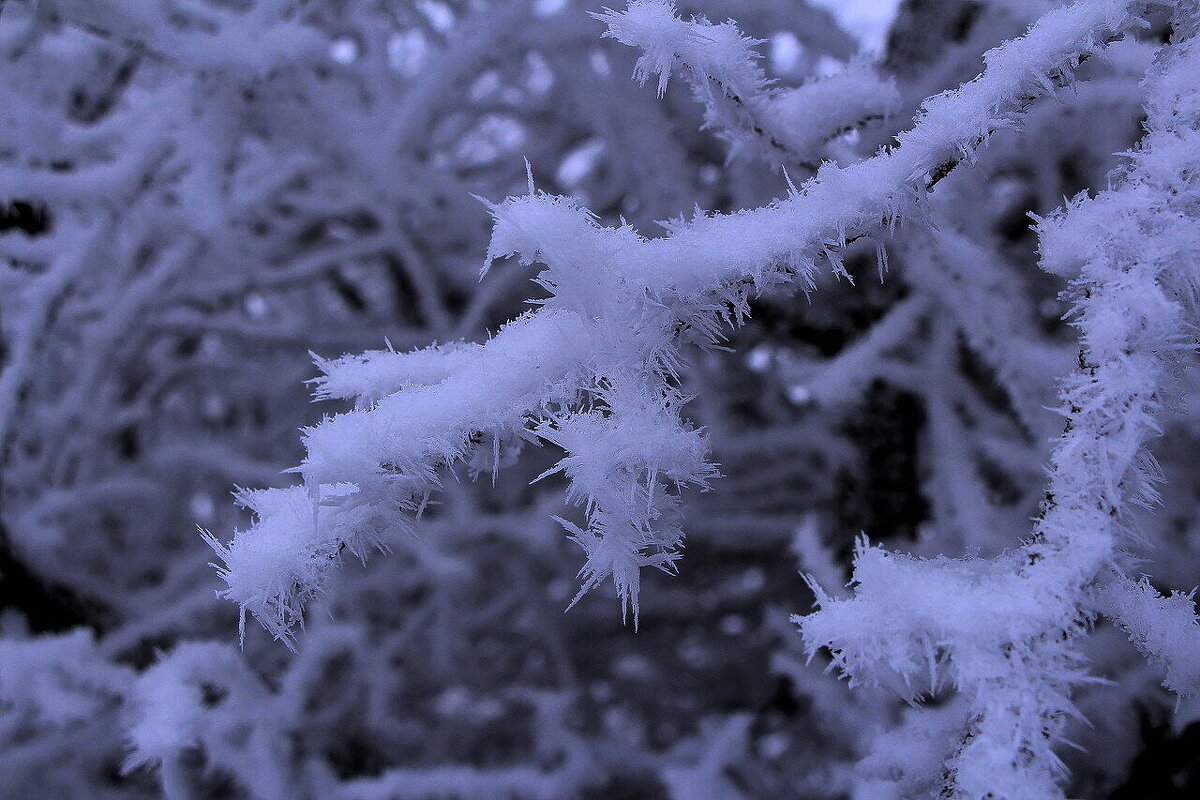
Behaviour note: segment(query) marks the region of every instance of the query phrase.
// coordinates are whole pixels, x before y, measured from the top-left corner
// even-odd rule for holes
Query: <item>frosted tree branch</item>
[[[1168,667],[1168,684],[1177,691],[1195,691],[1194,658],[1182,654],[1195,639],[1193,611],[1181,595],[1166,599],[1114,576],[1130,543],[1130,506],[1155,503],[1159,469],[1145,447],[1156,436],[1180,349],[1195,346],[1192,338],[1198,240],[1185,221],[1197,201],[1194,162],[1200,114],[1189,86],[1199,64],[1194,39],[1182,39],[1165,50],[1147,82],[1148,133],[1117,186],[1093,199],[1076,198],[1064,212],[1041,222],[1043,268],[1072,278],[1075,323],[1081,332],[1080,368],[1063,384],[1060,401],[1068,423],[1051,459],[1049,487],[1034,534],[1018,549],[991,560],[916,559],[862,544],[856,557],[853,600],[820,597],[820,611],[799,620],[808,648],[829,647],[837,667],[853,681],[880,682],[913,699],[951,684],[972,703],[966,729],[948,756],[945,790],[955,797],[1024,797],[1036,774],[1039,796],[1056,796],[1059,766],[1051,748],[1073,711],[1071,688],[1088,679],[1073,645],[1098,611],[1113,614],[1139,646]],[[1145,231],[1157,230],[1161,247],[1146,247]],[[1156,617],[1147,612],[1153,603],[1170,612]]]
[[[498,464],[502,438],[542,438],[568,448],[561,468],[572,481],[571,496],[586,507],[589,526],[567,528],[586,553],[583,590],[612,575],[625,607],[636,613],[639,566],[670,567],[683,534],[673,519],[678,487],[706,484],[715,472],[705,459],[704,437],[679,418],[680,394],[674,383],[683,343],[713,344],[724,324],[741,322],[748,294],[791,283],[808,284],[819,260],[842,272],[838,252],[847,242],[897,224],[926,189],[983,145],[994,131],[1017,126],[1028,104],[1069,80],[1074,65],[1138,22],[1127,2],[1090,0],[1047,13],[1026,35],[986,54],[987,71],[957,90],[931,99],[893,149],[847,167],[825,164],[814,178],[766,208],[672,222],[668,237],[646,240],[629,227],[605,228],[576,203],[534,191],[491,207],[496,221],[487,260],[510,256],[546,267],[537,280],[554,296],[483,346],[451,346],[440,351],[451,359],[439,384],[398,390],[353,412],[332,417],[305,433],[308,456],[300,468],[311,504],[321,503],[329,515],[303,515],[296,488],[289,503],[264,503],[259,523],[217,550],[225,561],[226,594],[282,637],[298,618],[300,601],[318,591],[344,542],[377,540],[377,522],[363,529],[352,518],[378,519],[380,510],[419,509],[445,466],[466,457],[479,436],[492,445]],[[268,532],[292,555],[261,563],[253,556],[254,542]],[[341,370],[360,369],[361,361],[329,362],[328,386],[342,381]],[[430,359],[430,353],[385,358],[388,371],[406,372],[403,359]],[[473,368],[459,373],[454,364],[466,354]],[[664,68],[674,57],[674,42],[661,53]],[[744,42],[730,48],[741,60]]]

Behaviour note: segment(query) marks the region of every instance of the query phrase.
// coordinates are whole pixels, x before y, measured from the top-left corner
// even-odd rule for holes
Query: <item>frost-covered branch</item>
[[[123,767],[128,771],[149,763],[162,764],[165,793],[169,796],[189,796],[186,774],[179,766],[189,752],[201,747],[208,761],[238,778],[259,800],[280,800],[290,795],[287,776],[282,770],[285,742],[278,716],[271,707],[272,696],[257,678],[248,671],[233,648],[215,643],[190,642],[179,645],[166,657],[140,675],[129,693],[132,718],[129,735],[131,751]]]
[[[880,78],[866,63],[856,63],[843,74],[813,81],[795,89],[780,89],[772,85],[756,62],[760,56],[752,48],[764,42],[743,36],[734,23],[712,24],[702,17],[686,21],[677,17],[671,0],[637,0],[620,13],[609,9],[595,17],[608,25],[604,35],[644,51],[635,66],[634,78],[643,84],[656,73],[659,96],[665,92],[671,73],[682,66],[698,100],[705,105],[705,126],[719,130],[731,142],[733,157],[745,150],[758,151],[770,161],[803,164],[815,170],[824,144],[838,135],[894,111],[899,99],[893,84]]]
[[[1179,654],[1195,638],[1190,603],[1126,589],[1112,571],[1123,564],[1132,506],[1154,503],[1159,471],[1146,446],[1159,432],[1180,349],[1194,346],[1196,265],[1200,263],[1200,240],[1189,221],[1200,197],[1195,163],[1200,150],[1200,110],[1192,90],[1200,69],[1200,50],[1187,38],[1167,48],[1147,82],[1148,133],[1116,187],[1092,199],[1075,199],[1067,210],[1041,222],[1043,268],[1071,279],[1075,324],[1081,332],[1080,368],[1062,386],[1061,399],[1067,427],[1051,459],[1049,488],[1033,535],[1021,548],[993,559],[919,559],[862,545],[856,557],[853,600],[820,596],[820,611],[799,620],[808,648],[829,647],[836,666],[854,682],[881,683],[912,700],[951,684],[971,702],[967,725],[946,755],[945,791],[956,797],[1056,796],[1061,769],[1052,749],[1072,713],[1071,688],[1088,679],[1074,644],[1098,610],[1114,615],[1139,646],[1168,667],[1168,683],[1178,691],[1195,691],[1194,659]],[[1170,610],[1170,616],[1147,612],[1155,602]]]
[[[559,467],[572,482],[571,497],[586,506],[588,528],[565,523],[588,557],[582,573],[584,590],[611,575],[624,605],[637,614],[638,567],[673,565],[682,535],[674,518],[680,487],[705,484],[715,472],[705,459],[704,437],[679,418],[680,394],[675,380],[683,343],[713,344],[724,324],[741,322],[748,293],[791,283],[806,285],[821,259],[843,272],[838,252],[848,242],[897,223],[923,191],[976,151],[994,131],[1015,126],[1029,104],[1068,80],[1075,64],[1139,21],[1126,1],[1087,0],[1048,14],[1025,35],[988,53],[986,73],[957,90],[929,99],[912,127],[890,151],[845,168],[827,164],[799,189],[764,209],[672,222],[668,237],[646,240],[629,227],[604,228],[578,204],[534,191],[491,208],[496,220],[487,260],[508,256],[546,265],[538,280],[552,294],[542,309],[513,323],[485,346],[445,346],[445,378],[435,385],[367,392],[364,406],[306,431],[307,457],[301,468],[309,503],[329,511],[305,517],[298,509],[299,489],[286,490],[293,502],[261,504],[270,511],[219,551],[226,562],[227,594],[279,635],[287,635],[301,601],[316,592],[344,542],[376,540],[379,525],[361,523],[405,509],[419,510],[445,467],[470,455],[476,444],[491,443],[493,469],[508,438],[541,438],[569,450]],[[379,359],[381,385],[394,388],[397,375],[412,374],[405,359],[429,361],[430,352]],[[364,361],[329,362],[328,385],[359,381]],[[270,551],[288,556],[259,564],[253,553],[261,536],[289,544]],[[464,357],[474,365],[465,373],[456,369]]]
[[[176,61],[193,68],[223,68],[253,76],[290,61],[304,61],[321,52],[323,40],[316,32],[285,18],[286,5],[264,2],[250,4],[247,10],[213,4],[187,4],[186,8],[157,3],[126,3],[109,0],[35,0],[38,15],[80,27],[91,33],[115,40],[169,61]]]

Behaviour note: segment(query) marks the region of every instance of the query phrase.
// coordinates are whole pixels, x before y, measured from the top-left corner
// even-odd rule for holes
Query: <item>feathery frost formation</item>
[[[657,89],[660,97],[665,93],[672,71],[683,68],[698,100],[705,106],[705,126],[716,129],[731,143],[730,158],[743,152],[756,153],[774,163],[812,165],[819,164],[824,145],[839,135],[894,112],[900,103],[893,83],[879,78],[868,64],[858,62],[839,75],[811,81],[800,87],[783,90],[773,87],[758,64],[759,54],[752,48],[765,42],[743,36],[734,23],[713,24],[701,17],[686,21],[678,17],[670,0],[631,1],[623,12],[609,10],[593,16],[607,24],[606,36],[642,50],[633,75],[643,85],[653,74],[658,76]]]
[[[1162,50],[1145,83],[1147,134],[1116,179],[1117,186],[1092,198],[1080,195],[1061,212],[1039,222],[1043,268],[1070,280],[1073,323],[1080,332],[1079,369],[1061,385],[1061,412],[1068,422],[1051,459],[1049,485],[1033,535],[1020,547],[993,559],[920,559],[861,544],[856,554],[851,599],[832,598],[815,586],[821,610],[798,620],[810,652],[825,646],[834,654],[833,664],[854,682],[888,686],[913,701],[951,686],[968,699],[956,737],[946,741],[947,790],[953,797],[1059,797],[1060,764],[1052,751],[1073,709],[1070,690],[1089,678],[1076,644],[1099,612],[1113,618],[1150,659],[1165,667],[1165,684],[1174,692],[1192,696],[1200,686],[1200,630],[1190,596],[1161,597],[1146,581],[1135,583],[1123,575],[1138,548],[1136,531],[1129,529],[1133,506],[1154,505],[1160,472],[1146,445],[1160,433],[1163,405],[1176,401],[1177,374],[1195,347],[1196,292],[1200,284],[1200,235],[1195,222],[1200,202],[1200,101],[1194,88],[1200,80],[1200,49],[1194,39],[1181,37]]]
[[[477,352],[473,370],[451,371],[459,354],[452,348],[450,375],[435,386],[401,389],[355,411],[332,417],[304,433],[309,456],[300,467],[312,504],[328,505],[328,515],[313,515],[316,532],[295,534],[313,543],[262,571],[239,557],[263,531],[285,531],[296,524],[292,504],[269,504],[257,524],[220,550],[228,594],[280,636],[297,620],[298,602],[311,594],[337,559],[326,556],[350,538],[375,539],[379,532],[342,523],[342,513],[366,520],[421,506],[440,481],[438,470],[465,457],[477,436],[491,441],[498,462],[502,441],[535,437],[568,447],[585,445],[594,463],[571,451],[560,467],[571,480],[570,497],[587,508],[588,527],[566,526],[586,554],[581,593],[611,575],[625,608],[637,613],[640,566],[672,567],[683,535],[675,518],[679,491],[688,485],[706,487],[716,471],[704,458],[703,436],[678,416],[683,398],[676,381],[682,343],[717,344],[722,326],[742,322],[749,294],[796,281],[808,287],[819,260],[844,273],[838,253],[849,241],[897,225],[923,191],[984,143],[995,130],[1014,126],[1029,103],[1067,79],[1080,59],[1137,22],[1124,1],[1093,0],[1048,13],[1023,37],[989,52],[985,74],[959,89],[928,100],[911,128],[886,152],[843,168],[827,162],[811,180],[767,208],[727,215],[713,214],[670,223],[670,236],[646,240],[629,227],[605,228],[572,200],[531,191],[492,207],[495,224],[487,262],[506,256],[546,266],[536,280],[552,294],[539,310],[513,322]],[[619,15],[607,14],[613,36],[646,36],[656,23],[665,28],[638,71],[667,69],[677,57],[687,62],[695,26],[707,32],[711,25],[679,22],[660,2],[631,4],[632,25]],[[761,88],[743,37],[727,24],[709,58],[725,58],[713,72]],[[429,359],[427,350],[413,354],[323,363],[327,386],[358,379],[365,363],[372,363],[385,381],[409,359]],[[668,45],[682,45],[687,52],[667,57]],[[339,496],[325,501],[336,484]]]
[[[1191,589],[1200,573],[1196,320],[1200,247],[1200,11],[1195,0],[905,0],[882,60],[869,63],[833,15],[809,0],[585,0],[338,0],[11,0],[0,18],[0,492],[0,774],[7,792],[30,797],[477,798],[672,797],[1016,800],[1169,793],[1183,766],[1146,767],[1154,739],[1200,729],[1200,626]],[[241,610],[241,649],[230,640],[234,605]],[[591,596],[614,591],[619,611]]]

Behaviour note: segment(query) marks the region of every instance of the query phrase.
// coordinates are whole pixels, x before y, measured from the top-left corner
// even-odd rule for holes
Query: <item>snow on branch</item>
[[[1154,504],[1159,470],[1145,446],[1157,435],[1181,349],[1194,348],[1200,237],[1191,221],[1200,198],[1200,107],[1193,91],[1200,74],[1200,51],[1190,39],[1168,47],[1145,85],[1148,133],[1115,187],[1093,199],[1076,198],[1065,210],[1039,223],[1044,269],[1072,278],[1073,319],[1080,332],[1079,368],[1061,387],[1061,410],[1068,422],[1051,458],[1049,486],[1034,533],[1022,547],[993,559],[920,559],[863,545],[858,550],[853,578],[854,598],[833,599],[818,591],[820,611],[798,620],[808,649],[829,648],[835,666],[854,682],[886,685],[912,701],[951,685],[970,701],[969,721],[947,748],[944,792],[953,797],[1059,797],[1060,766],[1052,749],[1073,709],[1070,689],[1087,678],[1073,644],[1099,611],[1114,617],[1141,649],[1167,668],[1167,684],[1176,691],[1196,691],[1195,656],[1184,651],[1197,640],[1191,599],[1177,594],[1164,599],[1148,587],[1115,575],[1133,538],[1128,528],[1131,506]]]
[[[279,800],[292,795],[281,767],[287,749],[280,719],[273,706],[274,697],[247,667],[233,648],[208,642],[184,642],[138,676],[127,696],[131,715],[129,738],[131,749],[123,768],[127,772],[149,764],[162,764],[165,795],[190,797],[185,770],[179,767],[188,754],[202,748],[206,761],[238,778],[246,786],[254,786],[254,796],[263,800]]]
[[[635,66],[634,78],[644,84],[652,74],[658,76],[657,90],[662,97],[674,69],[683,68],[699,102],[705,104],[705,125],[718,130],[732,144],[731,156],[757,151],[770,161],[805,164],[815,170],[823,145],[837,135],[896,111],[900,98],[892,82],[880,78],[868,64],[855,62],[842,74],[814,81],[794,89],[775,88],[757,64],[760,55],[753,49],[764,41],[744,37],[732,21],[716,25],[699,16],[687,22],[676,16],[673,3],[668,0],[634,0],[622,13],[608,9],[594,16],[608,26],[604,35],[644,51]]]
[[[1099,609],[1119,625],[1143,654],[1152,662],[1161,666],[1165,675],[1163,685],[1180,696],[1200,697],[1200,622],[1197,618],[1193,592],[1188,594],[1176,591],[1164,596],[1152,587],[1147,579],[1136,581],[1120,576],[1100,591]]]
[[[43,17],[76,26],[95,34],[129,44],[158,58],[201,69],[222,68],[252,77],[285,63],[300,61],[323,52],[325,42],[316,32],[286,18],[281,5],[263,2],[248,4],[246,9],[230,4],[188,4],[186,9],[162,3],[131,3],[112,0],[36,0],[37,13]]]
[[[1072,366],[1070,354],[1052,348],[1038,339],[1033,321],[1019,303],[1021,289],[1014,271],[994,248],[988,248],[945,226],[934,215],[935,235],[918,238],[919,245],[907,247],[904,262],[910,276],[930,290],[959,321],[958,328],[973,348],[989,365],[1010,399],[1015,413],[1027,429],[1049,437],[1055,432],[1045,429],[1045,404],[1052,399],[1044,395],[1042,376],[1065,374]]]
[[[405,511],[417,514],[445,468],[491,445],[493,470],[499,465],[502,441],[546,440],[568,449],[560,468],[571,482],[570,497],[584,507],[588,526],[564,523],[588,559],[581,572],[583,591],[612,576],[624,609],[638,615],[638,572],[643,565],[671,569],[682,540],[677,509],[682,488],[707,485],[716,469],[705,460],[705,437],[679,416],[684,399],[676,382],[683,343],[718,343],[723,327],[743,321],[750,293],[798,281],[806,289],[819,260],[842,272],[838,253],[848,242],[894,225],[923,193],[984,144],[993,131],[1015,126],[1030,103],[1067,82],[1079,61],[1140,21],[1121,0],[1085,0],[1045,16],[1024,36],[988,53],[986,73],[956,90],[931,99],[894,148],[846,168],[826,163],[815,177],[768,207],[731,214],[704,214],[671,223],[667,237],[646,240],[630,227],[607,228],[573,201],[534,191],[491,207],[496,221],[487,261],[505,256],[545,266],[536,280],[552,294],[539,309],[509,324],[483,346],[455,345],[404,355],[378,353],[321,363],[329,371],[318,392],[359,399],[359,406],[305,431],[304,489],[274,490],[254,496],[259,520],[225,547],[213,543],[225,562],[226,594],[283,639],[300,620],[302,602],[318,592],[345,545],[382,542],[380,521]],[[725,68],[740,62],[739,79],[755,83],[753,68],[740,56],[748,45],[729,28],[721,28]],[[684,34],[663,4],[633,4]],[[677,40],[656,55],[653,68],[673,62]],[[410,377],[440,357],[425,386]],[[258,559],[255,543],[263,537],[281,543],[264,548],[271,558]],[[306,516],[297,509],[303,491],[314,511]]]
[[[37,639],[6,639],[0,642],[0,703],[8,710],[13,710],[36,722],[57,723],[76,723],[101,714],[106,707],[116,707],[134,679],[132,670],[106,661],[91,631],[80,628],[66,633]]]

